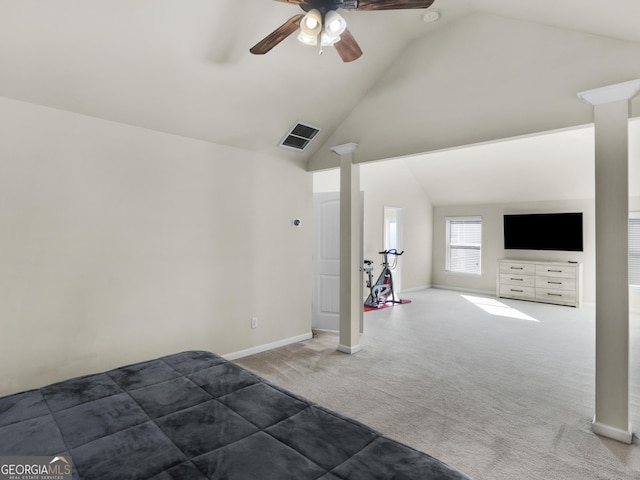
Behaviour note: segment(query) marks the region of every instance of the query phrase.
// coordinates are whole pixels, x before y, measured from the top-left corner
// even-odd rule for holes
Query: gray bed
[[[0,398],[0,456],[64,456],[72,459],[74,479],[123,479],[316,480],[449,480],[470,478],[434,458],[396,442],[365,426],[293,394],[212,353],[200,351],[189,351],[96,374],[67,380],[38,389]]]

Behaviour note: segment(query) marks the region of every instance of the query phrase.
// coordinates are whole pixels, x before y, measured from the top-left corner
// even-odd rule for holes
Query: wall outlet
[[[256,329],[258,326],[258,317],[252,317],[251,320],[251,327],[252,329]]]

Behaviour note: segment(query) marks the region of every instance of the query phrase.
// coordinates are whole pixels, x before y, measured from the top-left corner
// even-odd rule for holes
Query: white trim
[[[481,221],[482,219],[482,215],[448,215],[444,217],[447,221],[451,220],[464,222],[465,221]]]
[[[331,147],[330,150],[335,153],[341,156],[354,153],[357,148],[358,148],[359,144],[355,143],[351,142],[353,143],[348,143]]]
[[[483,274],[481,273],[461,272],[452,270],[442,270],[445,275],[457,276],[468,277],[482,277]]]
[[[598,422],[594,419],[592,425],[592,430],[595,434],[599,435],[616,440],[623,443],[631,444],[633,436],[631,424],[629,424],[627,431],[613,427]]]
[[[354,354],[359,352],[362,348],[360,344],[353,346],[350,347],[339,344],[337,348],[337,350],[343,353],[350,354]]]
[[[640,79],[637,79],[629,81],[580,92],[577,95],[579,99],[592,105],[596,105],[624,100],[629,100],[640,92]]]
[[[311,339],[313,335],[311,332],[305,334],[280,340],[278,341],[253,347],[243,350],[222,355],[222,357],[228,360],[234,360],[284,346],[295,343]]]
[[[334,329],[330,329],[316,328],[315,327],[311,329],[314,332],[320,332],[335,333],[339,333],[339,330]]]

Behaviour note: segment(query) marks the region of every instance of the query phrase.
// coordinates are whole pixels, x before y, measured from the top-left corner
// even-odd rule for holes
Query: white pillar
[[[640,91],[640,79],[579,93],[578,97],[594,106],[595,144],[595,197],[596,219],[596,345],[595,412],[592,428],[595,433],[627,443],[632,442],[632,428],[629,422],[629,298],[628,275],[628,197],[628,122],[631,98]]]
[[[361,291],[360,258],[361,233],[360,226],[360,166],[353,163],[353,154],[358,146],[355,142],[333,147],[332,151],[340,155],[340,304],[340,329],[338,350],[345,353],[353,354],[360,351],[360,320],[363,308]]]

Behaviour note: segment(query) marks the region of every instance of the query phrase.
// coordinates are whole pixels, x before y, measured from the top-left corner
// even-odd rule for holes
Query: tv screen
[[[531,214],[518,214],[504,215],[504,249],[536,250],[583,251],[583,231],[582,212],[576,213],[553,213]]]

